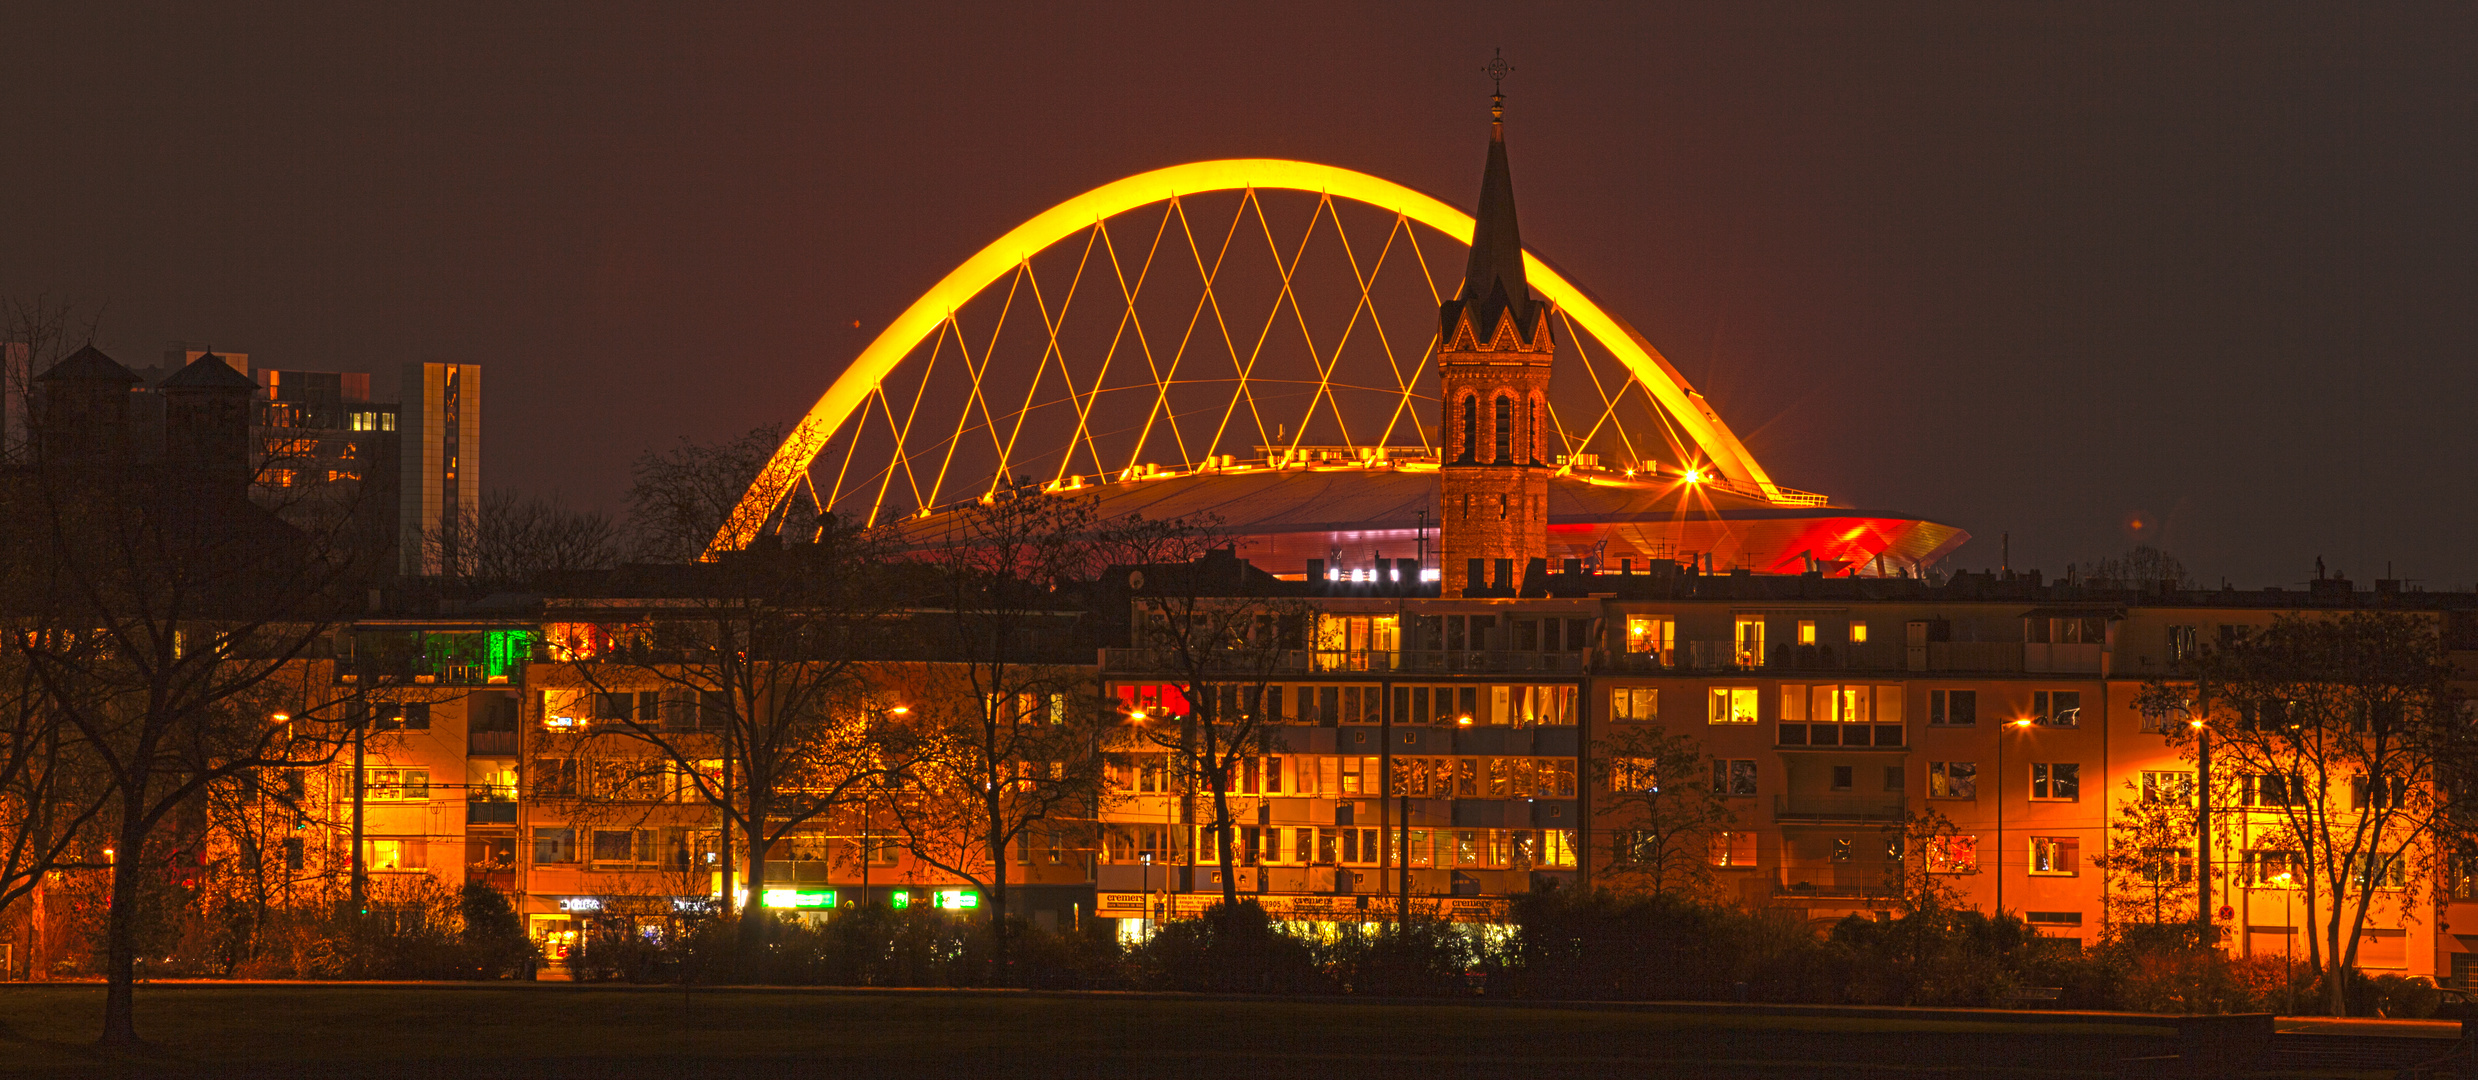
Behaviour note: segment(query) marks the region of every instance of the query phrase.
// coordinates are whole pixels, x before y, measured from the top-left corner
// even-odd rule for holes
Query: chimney
[[[1543,558],[1532,558],[1526,561],[1519,594],[1525,597],[1537,597],[1546,596],[1548,588],[1547,575],[1547,560]]]

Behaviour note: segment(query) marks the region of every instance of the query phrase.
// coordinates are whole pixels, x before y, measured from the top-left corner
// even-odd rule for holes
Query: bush
[[[2368,978],[2361,972],[2352,972],[2356,977],[2351,996],[2351,1010],[2357,1015],[2401,1019],[2424,1019],[2433,1017],[2441,1003],[2441,992],[2426,978],[2386,974]]]
[[[527,935],[522,920],[507,897],[484,882],[470,881],[461,890],[459,906],[463,924],[460,942],[463,954],[459,965],[461,978],[497,979],[530,974],[538,962],[538,951]]]
[[[1342,992],[1388,996],[1444,997],[1471,996],[1479,991],[1474,978],[1484,974],[1482,959],[1488,949],[1475,932],[1443,919],[1416,916],[1397,926],[1368,933],[1358,924],[1343,924],[1327,949],[1326,966]]]
[[[1016,919],[1008,922],[1008,958],[1003,970],[996,970],[994,936],[987,920],[959,918],[933,909],[894,910],[882,904],[840,909],[826,920],[771,919],[755,956],[740,955],[738,919],[703,919],[669,942],[648,948],[634,964],[620,959],[638,946],[613,943],[606,967],[596,968],[596,975],[633,980],[682,978],[697,983],[919,987],[1021,986],[1055,989],[1108,989],[1126,984],[1116,941],[1099,928],[1085,933],[1045,931]]]
[[[1750,974],[1746,944],[1755,937],[1753,920],[1741,911],[1669,895],[1623,896],[1605,891],[1583,892],[1553,890],[1516,897],[1511,908],[1516,926],[1506,967],[1490,982],[1490,993],[1519,997],[1581,999],[1732,999]]]
[[[1332,992],[1334,988],[1310,943],[1282,931],[1254,900],[1216,905],[1197,918],[1166,923],[1132,957],[1138,984],[1151,989],[1209,992],[1289,994]]]
[[[2224,957],[2223,963],[2231,989],[2226,1008],[2234,1012],[2271,1012],[2305,1014],[2320,1011],[2322,999],[2315,991],[2317,981],[2315,969],[2302,962],[2290,963],[2281,957]]]

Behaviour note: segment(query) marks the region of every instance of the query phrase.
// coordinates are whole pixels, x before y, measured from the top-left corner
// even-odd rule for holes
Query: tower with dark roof
[[[84,467],[126,464],[132,455],[131,408],[132,394],[144,380],[90,344],[33,377],[31,432],[36,454],[46,465]]]
[[[1554,345],[1549,328],[1550,305],[1529,293],[1503,130],[1503,93],[1493,96],[1491,137],[1466,274],[1458,297],[1442,305],[1438,358],[1443,416],[1440,479],[1440,553],[1444,596],[1465,595],[1475,565],[1493,586],[1511,588],[1532,559],[1545,559],[1548,491],[1555,458],[1549,433],[1548,394]]]
[[[232,367],[223,357],[209,351],[157,384],[165,405],[165,466],[176,474],[242,494],[251,480],[250,404],[258,384]]]

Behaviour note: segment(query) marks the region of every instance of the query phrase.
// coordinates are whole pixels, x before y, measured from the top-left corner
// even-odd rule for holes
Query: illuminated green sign
[[[895,891],[890,894],[890,907],[897,909],[904,909],[910,907],[911,895],[908,891]]]
[[[766,889],[762,895],[763,906],[772,909],[826,909],[836,906],[836,893],[831,890],[804,890],[786,889]]]
[[[978,893],[966,890],[939,890],[933,894],[936,907],[945,910],[961,910],[976,909],[979,905]]]

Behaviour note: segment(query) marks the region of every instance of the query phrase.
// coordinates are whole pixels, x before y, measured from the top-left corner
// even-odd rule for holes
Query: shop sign
[[[770,909],[829,909],[836,906],[836,892],[832,890],[807,890],[788,888],[763,890],[762,897],[763,906]]]

